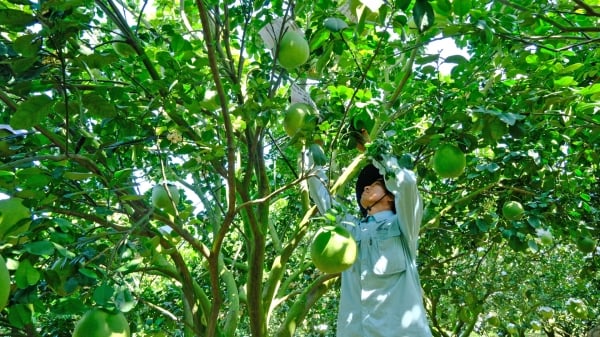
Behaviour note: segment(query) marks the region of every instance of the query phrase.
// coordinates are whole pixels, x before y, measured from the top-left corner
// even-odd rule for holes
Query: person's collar
[[[375,220],[376,221],[380,221],[385,220],[393,216],[394,216],[394,212],[391,210],[383,210],[369,216],[372,216]]]

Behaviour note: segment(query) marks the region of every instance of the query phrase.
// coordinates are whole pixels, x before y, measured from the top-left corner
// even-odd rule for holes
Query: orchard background
[[[145,2],[110,0],[4,0],[0,5],[0,187],[1,194],[0,251],[11,273],[9,304],[0,313],[0,336],[70,336],[77,319],[92,306],[125,312],[134,336],[334,336],[339,278],[316,271],[308,256],[310,238],[331,217],[318,215],[303,186],[310,168],[302,168],[301,153],[315,143],[324,151],[331,191],[354,212],[353,177],[365,157],[357,148],[368,134],[374,145],[390,149],[418,173],[426,210],[421,236],[419,262],[427,308],[434,336],[580,336],[599,323],[600,303],[599,197],[600,83],[600,3],[596,0],[472,0],[306,1],[163,1]],[[270,48],[259,32],[277,20],[297,25],[310,44],[310,60],[296,69],[283,69],[276,60],[277,46]],[[295,98],[291,89],[307,92],[319,113],[317,126],[300,137],[289,138],[282,125],[285,110]],[[457,179],[440,179],[429,164],[437,146],[453,142],[467,155],[467,170]],[[151,186],[168,182],[177,185],[180,198],[174,208],[156,209],[151,205]],[[520,220],[502,218],[503,203],[518,200],[526,211]],[[453,48],[430,47],[440,39]]]

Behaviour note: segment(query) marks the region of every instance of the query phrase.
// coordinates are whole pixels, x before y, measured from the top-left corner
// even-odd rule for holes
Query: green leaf
[[[40,49],[42,45],[42,41],[37,35],[33,34],[28,34],[20,36],[14,41],[13,48],[17,53],[21,53],[22,56],[28,57],[36,55]]]
[[[63,175],[64,178],[72,180],[83,180],[88,179],[95,176],[95,174],[87,172],[65,172]]]
[[[21,329],[27,325],[32,323],[32,312],[29,305],[25,304],[16,304],[11,306],[10,310],[8,314],[8,319],[11,326]]]
[[[461,17],[467,14],[468,14],[472,7],[472,0],[456,0],[453,2],[454,12],[455,14]]]
[[[35,56],[38,52],[42,44],[42,40],[35,34],[28,34],[19,37],[14,41],[13,48],[15,51],[21,54],[25,57]]]
[[[9,62],[10,67],[14,72],[19,74],[24,73],[29,70],[35,65],[39,58],[36,56],[32,56],[34,57],[28,57],[20,58],[13,60]]]
[[[0,171],[0,177],[13,177],[15,176],[14,172],[8,171],[2,171],[4,170]]]
[[[309,43],[310,45],[310,49],[311,51],[315,50],[319,48],[330,38],[331,34],[331,32],[327,29],[319,29],[312,35]]]
[[[86,268],[81,268],[77,271],[85,276],[86,276],[93,279],[97,279],[98,277],[97,273],[94,271],[90,269]]]
[[[583,88],[579,90],[579,94],[583,95],[583,96],[596,94],[599,93],[600,93],[600,83],[595,83],[595,84]]]
[[[446,16],[450,16],[450,15],[452,11],[452,5],[449,0],[438,0],[433,2],[433,6],[435,10],[435,12],[441,15]]]
[[[13,9],[9,9],[3,8],[5,9],[0,9],[0,26],[6,26],[12,28],[24,28],[29,25],[33,24],[36,20],[34,16],[25,12]]]
[[[177,34],[174,34],[171,38],[171,47],[174,53],[180,54],[184,52],[192,49],[190,42],[184,39],[181,35]]]
[[[566,67],[559,72],[564,74],[573,72],[579,69],[585,65],[582,63],[575,63]]]
[[[413,18],[419,32],[422,32],[433,26],[435,18],[434,10],[430,3],[426,0],[417,0],[413,9]]]
[[[50,97],[46,95],[39,95],[31,97],[19,105],[15,113],[10,120],[10,125],[16,129],[29,129],[40,123],[50,112],[54,103]]]
[[[443,60],[447,63],[451,63],[458,64],[468,63],[468,59],[461,55],[452,55],[450,56],[449,56]]]
[[[114,173],[113,180],[112,178],[113,183],[118,182],[127,182],[131,177],[134,171],[130,168],[125,168]]]
[[[557,88],[561,87],[576,86],[577,84],[577,80],[576,82],[573,76],[565,76],[554,80],[554,87]]]
[[[85,66],[93,69],[100,69],[110,64],[118,61],[117,57],[112,54],[95,54],[97,53],[89,55],[80,55],[76,61],[85,64]]]
[[[24,249],[28,252],[34,255],[47,256],[49,256],[53,254],[55,249],[53,243],[48,241],[35,241],[37,242],[32,242],[25,244]]]
[[[82,96],[82,102],[84,106],[91,115],[95,117],[102,118],[110,118],[116,116],[116,110],[113,104],[98,94],[90,93]]]
[[[405,11],[409,6],[412,1],[413,0],[396,0],[395,3],[395,7],[403,11]]]
[[[23,289],[35,284],[39,281],[40,277],[40,272],[34,268],[29,260],[20,261],[19,265],[15,273],[15,279],[16,283],[19,288]]]
[[[48,185],[52,179],[42,170],[36,167],[27,168],[22,170],[17,173],[17,175],[27,186],[31,187],[40,188]]]
[[[108,304],[112,301],[112,299],[114,292],[114,288],[107,284],[102,284],[102,285],[95,289],[93,294],[93,298],[95,302],[99,305],[104,306]]]
[[[526,63],[531,64],[537,64],[539,60],[539,57],[537,55],[533,54],[532,54],[530,55],[529,55],[525,58],[526,62]]]
[[[145,199],[145,196],[141,195],[135,195],[131,194],[129,195],[125,195],[121,197],[120,196],[120,200],[125,201],[140,200]]]
[[[338,32],[348,27],[347,23],[341,19],[337,18],[326,18],[323,23],[326,28],[334,32]]]

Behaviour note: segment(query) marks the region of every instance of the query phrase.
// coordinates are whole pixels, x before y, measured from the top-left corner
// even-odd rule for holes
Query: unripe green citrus
[[[545,245],[549,245],[553,244],[554,240],[553,234],[548,231],[545,231],[539,235],[541,242]]]
[[[518,220],[522,217],[524,213],[524,209],[522,205],[522,204],[517,201],[508,201],[503,205],[502,212],[503,216],[508,220]]]
[[[157,208],[165,209],[169,209],[173,208],[173,204],[177,205],[180,197],[178,188],[175,185],[167,184],[169,193],[165,188],[163,184],[158,184],[153,187],[152,192],[152,204]]]
[[[350,232],[344,228],[339,226],[327,226],[320,229],[314,237],[310,247],[310,252],[312,260],[316,267],[323,272],[328,273],[338,273],[347,269],[353,264],[356,259],[357,253],[357,246],[355,241]]]
[[[433,169],[441,178],[455,178],[459,176],[464,172],[466,165],[466,156],[456,145],[446,143],[440,146],[435,152],[432,159]]]
[[[511,322],[506,325],[506,328],[510,335],[517,335],[518,333],[518,326],[515,324]]]
[[[279,44],[278,57],[279,62],[285,69],[293,69],[307,62],[310,54],[310,48],[308,43],[303,35],[295,31],[287,31],[283,36]]]
[[[578,249],[582,252],[587,254],[592,252],[595,248],[596,246],[596,241],[590,237],[588,236],[584,236],[579,239],[576,244]]]
[[[541,322],[537,320],[532,320],[530,323],[531,326],[533,330],[537,331],[541,331],[543,328],[543,326]]]
[[[296,136],[300,132],[309,131],[315,127],[316,113],[313,107],[305,103],[297,102],[292,104],[291,104],[285,112],[283,123],[284,129],[288,135],[288,136],[292,137]]]
[[[2,311],[6,305],[7,305],[10,293],[10,277],[9,272],[6,265],[6,262],[2,256],[0,256],[0,311]]]
[[[490,312],[486,317],[486,322],[492,326],[498,327],[501,323],[500,319],[497,314],[498,313],[492,312]]]
[[[76,325],[72,337],[130,337],[131,335],[129,325],[123,313],[111,313],[101,309],[92,309],[87,312],[84,315]]]
[[[539,308],[538,311],[540,315],[543,319],[547,320],[552,318],[554,314],[554,309],[551,308],[546,306],[543,306]]]

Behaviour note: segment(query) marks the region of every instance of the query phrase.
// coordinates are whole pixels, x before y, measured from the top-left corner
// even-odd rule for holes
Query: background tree
[[[353,205],[351,179],[365,158],[357,149],[368,138],[367,153],[387,148],[418,172],[427,207],[420,247],[422,281],[435,336],[555,334],[578,336],[597,322],[599,280],[598,223],[599,49],[600,5],[595,1],[560,1],[398,0],[377,4],[367,1],[266,2],[236,1],[124,2],[109,0],[54,0],[35,2],[9,0],[0,4],[0,98],[1,102],[0,188],[6,199],[0,202],[0,248],[11,273],[10,300],[0,315],[0,333],[15,336],[70,336],[76,319],[92,306],[126,313],[132,332],[139,336],[334,335],[338,276],[319,273],[308,259],[307,249],[312,233],[331,220],[316,215],[303,184],[311,168],[302,167],[301,153],[308,149],[328,166],[331,193]],[[260,32],[278,20],[304,33],[311,49],[308,62],[291,70],[279,65],[277,44],[284,32],[272,33],[272,46]],[[438,146],[453,142],[467,155],[467,170],[458,178],[442,179],[431,169],[430,160]],[[314,126],[291,138],[283,127],[285,110],[305,92],[318,112]],[[167,192],[171,205],[153,207],[150,187],[171,183],[178,187],[179,198]],[[509,221],[502,216],[502,206],[511,199],[524,205],[524,217]],[[460,50],[451,56],[426,47],[439,40],[453,41]]]

